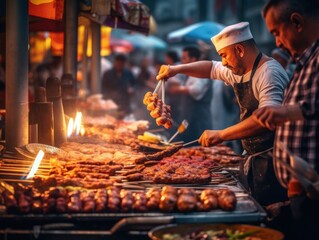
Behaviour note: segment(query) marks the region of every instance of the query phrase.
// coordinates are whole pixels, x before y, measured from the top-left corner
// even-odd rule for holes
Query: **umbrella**
[[[219,33],[224,27],[224,25],[214,22],[210,21],[206,21],[204,22],[196,23],[172,32],[168,34],[167,40],[171,42],[185,42],[194,43],[198,41],[199,40],[206,42],[210,42],[210,38],[215,35]]]
[[[151,36],[146,36],[142,34],[136,33],[128,33],[127,31],[114,29],[111,34],[111,39],[114,38],[125,40],[131,43],[134,47],[134,49],[152,49],[161,50],[166,49],[167,45],[164,41],[157,37],[150,35]]]

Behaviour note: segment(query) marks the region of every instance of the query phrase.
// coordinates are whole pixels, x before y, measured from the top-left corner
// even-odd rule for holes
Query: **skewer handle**
[[[162,81],[162,100],[164,104],[165,102],[165,81],[164,80],[160,80]]]
[[[159,80],[157,85],[156,86],[155,91],[154,89],[153,94],[157,92],[162,85],[161,81],[163,80]]]

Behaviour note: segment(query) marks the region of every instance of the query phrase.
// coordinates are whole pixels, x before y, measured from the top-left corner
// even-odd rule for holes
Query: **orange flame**
[[[67,134],[68,139],[72,134],[74,126],[74,122],[73,118],[70,118],[68,123]]]
[[[26,178],[27,179],[33,178],[36,172],[37,171],[40,164],[43,158],[44,154],[45,153],[41,150],[40,150],[37,155],[35,159],[31,169],[29,173]]]

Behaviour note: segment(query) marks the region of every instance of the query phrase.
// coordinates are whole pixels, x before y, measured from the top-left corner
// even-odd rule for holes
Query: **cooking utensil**
[[[171,142],[177,135],[182,133],[187,129],[189,124],[187,120],[183,120],[181,124],[179,126],[177,130],[174,134],[169,140],[166,144],[172,143]]]
[[[183,144],[183,147],[190,145],[194,143],[198,142],[199,139],[198,139],[191,141]]]
[[[64,157],[67,153],[65,151],[56,147],[44,144],[34,143],[29,144],[25,145],[25,147],[30,153],[35,154],[36,154],[41,150],[46,154],[59,155],[57,156]]]

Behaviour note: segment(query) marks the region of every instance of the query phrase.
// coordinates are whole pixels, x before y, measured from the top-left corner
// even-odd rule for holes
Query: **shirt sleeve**
[[[205,94],[208,89],[209,85],[211,83],[209,79],[203,79],[191,77],[189,77],[187,81],[186,87],[188,90],[191,97],[196,100],[200,100]]]
[[[236,82],[236,78],[239,78],[239,76],[236,77],[232,72],[232,71],[222,65],[222,62],[218,61],[212,61],[212,67],[210,77],[211,79],[215,79],[222,80],[224,81],[226,85],[233,85],[234,82]]]
[[[285,89],[287,85],[289,80],[287,74],[284,69],[280,66],[275,64],[266,64],[261,71],[260,74],[256,79],[255,89],[254,94],[256,98],[259,102],[258,108],[269,106],[278,106],[282,104]]]

